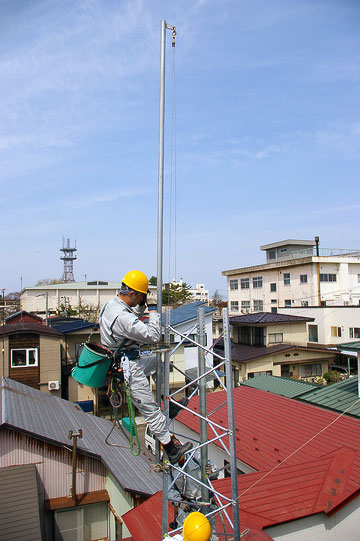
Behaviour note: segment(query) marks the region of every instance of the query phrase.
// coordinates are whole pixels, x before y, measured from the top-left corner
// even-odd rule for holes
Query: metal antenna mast
[[[175,47],[175,42],[176,30],[174,26],[167,24],[165,20],[161,20],[161,27],[160,67],[160,96],[159,119],[159,150],[158,173],[158,211],[157,234],[157,300],[158,312],[162,315],[162,297],[163,275],[163,210],[164,188],[164,127],[165,105],[165,56],[166,34],[166,28],[172,31],[172,46]],[[157,353],[157,374],[158,376],[156,388],[156,399],[159,406],[161,402],[161,390],[162,386],[161,375],[161,354]],[[160,443],[156,440],[156,455],[158,461],[160,458]]]
[[[176,402],[173,396],[189,388],[192,393],[194,388],[200,388],[200,413],[191,412],[200,418],[201,429],[200,442],[187,456],[182,468],[170,465],[176,478],[168,487],[168,476],[164,473],[163,480],[162,531],[163,536],[168,530],[168,491],[174,483],[178,475],[182,474],[192,478],[195,482],[200,483],[205,506],[209,500],[209,488],[215,495],[218,509],[210,514],[222,513],[221,518],[225,516],[233,531],[234,540],[240,539],[240,522],[239,518],[237,474],[232,377],[228,312],[224,309],[224,326],[225,358],[218,355],[204,345],[204,308],[200,308],[198,315],[198,344],[188,336],[194,331],[194,327],[185,335],[180,333],[170,325],[170,312],[166,310],[165,333],[165,341],[170,342],[170,331],[179,336],[181,341],[170,351],[165,354],[165,361],[164,382],[161,379],[161,354],[157,353],[157,374],[156,397],[159,405],[161,401],[161,390],[164,383],[164,412],[169,425],[169,401]],[[160,77],[159,143],[158,182],[157,264],[157,298],[158,312],[162,315],[163,257],[163,205],[164,183],[164,124],[165,102],[165,56],[166,30],[172,30],[172,48],[175,44],[176,28],[161,20]],[[207,462],[207,446],[215,441],[219,441],[224,449],[228,452],[231,475],[232,499],[228,498],[215,491],[206,477],[205,470],[206,463],[201,463],[201,481],[184,472],[187,464],[199,448],[202,462]],[[170,395],[169,389],[169,368],[171,363],[173,369],[179,370],[170,360],[171,356],[186,339],[198,347],[199,374],[197,378]],[[206,377],[211,374],[215,375],[223,389],[227,392],[228,428],[220,426],[212,421],[206,410]],[[215,367],[206,365],[206,354],[213,355],[222,361]],[[226,388],[215,370],[224,365],[226,372]],[[160,461],[160,444],[156,440],[156,460]],[[207,426],[213,431],[214,436],[207,440]],[[231,505],[232,511],[232,521],[227,511]],[[229,450],[225,444],[223,438],[229,440]]]
[[[63,238],[63,247],[59,249],[64,254],[59,258],[64,261],[64,269],[62,279],[65,282],[75,282],[74,276],[73,269],[73,261],[77,259],[77,256],[73,253],[77,251],[76,245],[73,247],[70,246],[70,239]]]

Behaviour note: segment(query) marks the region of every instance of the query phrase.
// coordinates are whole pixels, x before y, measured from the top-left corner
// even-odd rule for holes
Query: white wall
[[[349,328],[360,328],[360,307],[336,306],[338,307],[313,307],[281,308],[277,309],[279,314],[285,314],[315,318],[314,322],[307,323],[307,328],[309,324],[318,326],[318,344],[340,344],[346,342],[359,341],[359,338],[350,338]],[[341,337],[336,337],[331,335],[331,327],[341,327]]]
[[[265,532],[276,541],[358,541],[360,537],[359,529],[360,513],[360,498],[358,497],[333,515],[328,517],[325,513],[321,513],[275,526],[264,529]]]

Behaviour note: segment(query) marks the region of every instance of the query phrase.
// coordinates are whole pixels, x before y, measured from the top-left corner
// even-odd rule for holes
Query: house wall
[[[305,539],[308,541],[336,541],[340,540],[353,541],[357,541],[359,537],[360,505],[360,498],[357,497],[341,509],[331,516],[327,516],[325,513],[321,513],[275,526],[263,529],[274,541],[302,541]]]
[[[95,406],[96,400],[96,389],[87,386],[79,383],[73,378],[69,374],[68,381],[68,400],[73,402],[82,401],[92,400]]]
[[[291,377],[301,377],[301,365],[308,363],[322,363],[322,374],[326,373],[329,369],[330,365],[335,362],[336,352],[332,353],[328,351],[320,352],[301,350],[295,350],[297,351],[283,352],[244,363],[239,363],[240,373],[240,381],[247,379],[250,372],[261,372],[272,371],[272,375],[277,376],[281,376],[281,365],[286,364],[290,364]]]
[[[20,334],[9,335],[9,354],[8,358],[9,374],[10,378],[37,389],[40,389],[40,367],[42,360],[42,353],[40,347],[40,339],[39,334],[33,333],[26,333]],[[28,348],[36,348],[38,353],[38,361],[37,366],[27,366],[11,367],[11,360],[12,350],[21,349],[26,349]]]
[[[315,318],[315,321],[306,324],[307,330],[309,325],[317,325],[318,329],[318,344],[335,345],[345,342],[354,341],[358,341],[359,338],[350,338],[350,328],[360,328],[360,306],[337,306],[335,307],[296,307],[289,309],[279,308],[278,313]],[[331,327],[341,327],[341,336],[332,336]],[[308,329],[307,336],[308,338]]]
[[[105,486],[108,492],[113,510],[111,514],[112,518],[110,522],[110,539],[117,539],[116,532],[114,512],[122,521],[121,517],[135,506],[134,497],[128,492],[124,491],[111,473],[107,474]],[[122,537],[132,537],[124,522],[122,522]]]
[[[1,342],[1,356],[0,371],[0,375],[4,377],[8,377],[9,375],[9,365],[10,367],[9,358],[9,338],[8,336],[4,336],[0,338]]]
[[[72,481],[72,454],[71,450],[50,444],[20,432],[4,428],[0,433],[0,446],[1,450],[0,461],[1,467],[16,465],[35,464],[38,473],[43,499],[63,497],[71,497],[70,489]],[[105,488],[106,471],[100,460],[78,453],[77,474],[77,492],[80,493],[97,491]]]
[[[61,361],[60,342],[58,337],[53,337],[45,335],[40,335],[40,355],[41,359],[40,364],[40,390],[46,393],[56,396],[61,397],[61,389],[52,391],[48,390],[48,381],[57,381],[61,382]]]

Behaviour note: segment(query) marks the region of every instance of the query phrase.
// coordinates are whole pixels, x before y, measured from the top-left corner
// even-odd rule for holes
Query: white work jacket
[[[145,306],[139,307],[131,308],[117,296],[104,305],[100,315],[99,321],[101,341],[104,346],[115,351],[125,338],[129,341],[123,346],[126,348],[133,348],[143,344],[155,343],[161,340],[161,328],[160,315],[152,310],[149,314],[149,322],[146,324],[140,320],[145,310]]]

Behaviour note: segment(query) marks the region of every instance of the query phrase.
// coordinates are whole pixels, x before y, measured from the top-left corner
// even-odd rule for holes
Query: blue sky
[[[61,277],[60,249],[63,237],[76,239],[79,257],[74,266],[75,279],[119,280],[129,268],[138,268],[150,275],[156,274],[160,20],[164,19],[177,28],[175,53],[171,47],[171,35],[167,32],[166,73],[164,280],[181,277],[191,284],[204,283],[211,293],[216,289],[226,296],[226,283],[221,270],[261,263],[266,259],[258,246],[287,238],[312,239],[318,234],[322,248],[360,248],[359,230],[360,100],[360,3],[355,0],[85,0],[0,0],[0,174],[1,250],[0,285],[8,292],[20,289],[20,275],[24,286],[34,285],[38,279]]]

